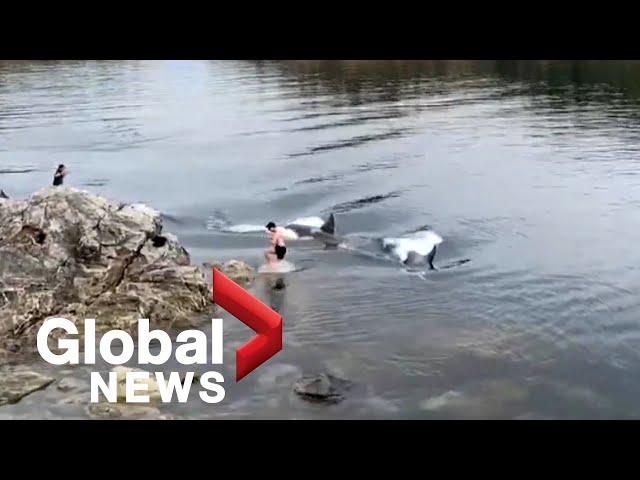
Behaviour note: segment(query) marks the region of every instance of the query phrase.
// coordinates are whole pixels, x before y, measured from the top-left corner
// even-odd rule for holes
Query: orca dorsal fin
[[[334,215],[332,212],[329,217],[325,223],[321,226],[320,230],[326,233],[333,235],[335,235],[335,220]]]

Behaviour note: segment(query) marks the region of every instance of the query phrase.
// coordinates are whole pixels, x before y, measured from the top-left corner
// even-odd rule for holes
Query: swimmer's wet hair
[[[266,226],[266,229],[270,230],[271,228],[275,228],[276,226],[277,225],[273,222],[269,222]]]

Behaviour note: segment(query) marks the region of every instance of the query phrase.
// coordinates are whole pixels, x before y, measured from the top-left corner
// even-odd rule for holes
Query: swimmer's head
[[[266,225],[266,229],[270,231],[274,231],[276,227],[276,224],[274,222],[270,222]]]

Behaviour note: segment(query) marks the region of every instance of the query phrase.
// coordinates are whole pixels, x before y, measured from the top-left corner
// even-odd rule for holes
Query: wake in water
[[[458,260],[436,268],[433,264],[437,247],[444,242],[443,238],[428,227],[422,227],[418,230],[398,237],[385,237],[374,241],[382,251],[374,252],[366,248],[362,248],[352,244],[344,238],[336,246],[341,249],[349,251],[359,256],[363,256],[381,261],[395,260],[412,271],[422,271],[418,267],[429,266],[433,269],[447,269],[462,265],[470,261],[469,259]],[[323,219],[317,216],[309,216],[295,219],[284,223],[283,233],[286,241],[292,241],[314,237],[311,235],[305,237],[305,227],[317,230],[327,223]],[[261,225],[249,224],[236,224],[222,227],[221,231],[232,233],[259,233],[265,231],[265,227]],[[259,269],[260,273],[288,273],[297,271],[295,265],[282,260],[278,265],[264,265]],[[366,242],[371,243],[370,237]]]
[[[281,260],[279,264],[271,265],[265,264],[258,268],[258,273],[265,274],[275,274],[298,273],[307,270],[311,268],[315,262],[312,260],[301,260],[295,263],[286,261],[287,260]]]
[[[453,268],[469,263],[471,259],[462,259],[451,262],[436,268],[433,264],[437,246],[443,243],[443,238],[439,235],[430,229],[416,231],[404,236],[395,238],[383,238],[381,241],[383,251],[389,253],[402,264],[407,266],[409,271],[416,271],[415,266],[419,265],[428,264],[432,270],[441,270]]]
[[[220,210],[216,210],[207,218],[206,225],[207,230],[213,230],[222,231],[229,226],[229,220],[226,214]]]
[[[355,255],[382,262],[387,262],[391,261],[399,263],[404,266],[406,271],[410,273],[424,273],[424,267],[430,265],[435,257],[436,249],[444,240],[440,235],[429,229],[422,229],[397,237],[387,237],[375,239],[367,238],[361,238],[361,242],[353,242],[357,237],[351,237],[351,242],[340,244],[340,248],[351,252]],[[444,270],[467,264],[471,259],[459,259],[434,268],[432,270]]]
[[[229,233],[260,233],[265,231],[265,225],[247,224],[238,224],[234,225],[219,225],[218,230]],[[320,217],[314,216],[302,217],[290,221],[278,223],[284,225],[299,225],[308,227],[318,229],[325,223]],[[296,231],[285,227],[284,230],[285,240],[293,241],[308,237],[300,237]]]
[[[470,262],[472,260],[468,258],[466,259],[457,260],[441,266],[438,268],[441,270],[453,268],[463,265]]]
[[[220,231],[231,233],[251,233],[264,232],[265,228],[266,227],[258,225],[250,224],[236,224],[238,225],[224,226],[218,229],[222,230]]]
[[[296,268],[295,264],[286,260],[281,260],[274,264],[265,264],[259,267],[258,272],[260,273],[267,274],[265,273],[279,274],[295,272]]]
[[[421,257],[426,257],[433,252],[435,248],[443,242],[443,238],[431,230],[419,231],[403,237],[397,237],[383,238],[381,242],[383,250],[391,254],[403,264],[415,258],[412,252]]]

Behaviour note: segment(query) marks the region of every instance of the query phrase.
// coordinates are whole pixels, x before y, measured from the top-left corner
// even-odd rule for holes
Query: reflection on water
[[[636,210],[640,203],[640,62],[481,61],[127,62],[0,62],[0,187],[12,197],[23,197],[48,184],[58,163],[69,166],[68,183],[123,201],[144,201],[163,211],[166,229],[177,233],[197,262],[238,258],[260,265],[264,239],[254,233],[229,233],[230,225],[259,225],[336,212],[338,231],[358,248],[429,226],[444,237],[435,264],[457,266],[417,276],[395,263],[348,250],[326,250],[310,241],[290,246],[288,259],[307,268],[286,276],[286,289],[275,292],[259,278],[253,291],[285,315],[284,351],[241,383],[233,384],[233,348],[249,337],[246,328],[231,320],[225,322],[227,398],[213,409],[194,397],[187,406],[167,406],[166,411],[187,418],[633,418],[638,417],[640,313]],[[358,385],[343,403],[327,407],[307,404],[290,392],[299,375],[324,371],[352,380]],[[83,416],[84,409],[54,407],[63,393],[50,388],[0,410],[0,416]],[[78,368],[73,375],[83,379],[88,373]]]

